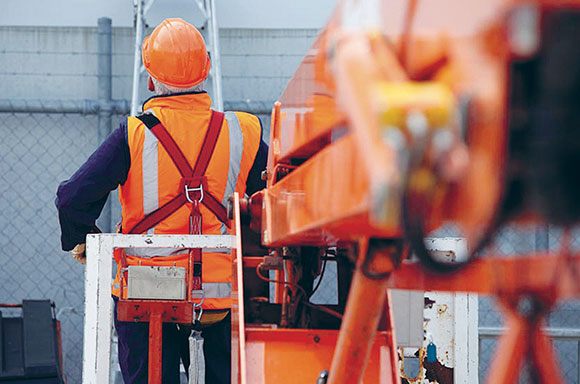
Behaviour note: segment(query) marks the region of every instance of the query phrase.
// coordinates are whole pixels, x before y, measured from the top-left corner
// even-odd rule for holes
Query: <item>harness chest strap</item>
[[[167,152],[182,176],[179,189],[180,193],[174,198],[159,208],[147,215],[127,233],[132,234],[139,234],[145,232],[159,223],[183,206],[187,201],[193,205],[190,216],[190,234],[201,234],[202,218],[199,208],[200,203],[207,207],[222,222],[229,228],[226,209],[207,189],[207,181],[205,174],[216,145],[224,119],[224,113],[212,111],[209,126],[194,168],[192,169],[183,153],[169,133],[159,120],[153,114],[144,114],[137,117],[155,136]],[[190,283],[190,290],[201,290],[201,264],[202,254],[201,249],[190,249],[190,271],[192,271]],[[126,259],[122,256],[122,262],[126,264]]]
[[[181,193],[164,205],[150,213],[146,216],[129,231],[130,235],[143,233],[165,219],[187,202],[190,192],[195,192],[201,196],[197,199],[220,219],[229,228],[226,208],[207,189],[206,179],[204,175],[216,145],[224,118],[224,113],[212,111],[209,127],[193,171],[183,153],[169,133],[159,120],[153,114],[144,114],[137,117],[155,136],[167,152],[179,171],[182,177],[180,185]],[[186,187],[189,192],[186,193]]]

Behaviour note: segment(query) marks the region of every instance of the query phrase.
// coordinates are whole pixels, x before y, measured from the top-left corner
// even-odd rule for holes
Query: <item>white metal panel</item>
[[[111,238],[113,248],[235,248],[235,237],[231,235],[128,235],[106,234],[101,234],[100,237],[104,239]]]
[[[397,339],[397,344],[402,347],[413,347],[418,348],[423,345],[423,319],[424,297],[424,292],[420,291],[398,290],[391,290],[391,296],[395,327]]]

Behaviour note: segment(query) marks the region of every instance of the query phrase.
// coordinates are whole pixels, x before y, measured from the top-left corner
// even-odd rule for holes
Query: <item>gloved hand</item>
[[[71,252],[74,259],[79,262],[83,264],[86,264],[86,256],[85,252],[86,248],[86,243],[81,243],[83,244],[77,244],[73,249]]]
[[[83,264],[86,264],[86,245],[85,243],[81,243],[76,245],[71,252],[74,259],[79,262]],[[98,233],[102,233],[102,232],[96,225],[88,232],[93,234]]]

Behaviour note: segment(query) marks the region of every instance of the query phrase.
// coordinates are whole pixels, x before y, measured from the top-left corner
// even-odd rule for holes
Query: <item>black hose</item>
[[[410,247],[410,252],[414,253],[422,264],[430,271],[440,274],[452,274],[462,269],[478,257],[481,252],[490,242],[497,227],[498,217],[496,216],[473,251],[469,254],[466,260],[461,262],[444,262],[436,259],[432,253],[426,248],[424,240],[426,235],[424,223],[425,219],[429,215],[428,202],[431,201],[436,190],[436,184],[434,184],[424,191],[422,191],[420,199],[413,199],[412,194],[417,192],[412,189],[412,178],[423,168],[425,161],[425,156],[427,144],[415,146],[410,155],[408,170],[404,183],[402,201],[402,222],[404,231]]]

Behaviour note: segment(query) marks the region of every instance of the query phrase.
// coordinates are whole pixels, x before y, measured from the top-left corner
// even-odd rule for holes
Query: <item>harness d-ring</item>
[[[189,188],[187,184],[184,187],[185,191],[185,195],[188,202],[192,203],[195,201],[190,197],[189,193],[199,191],[200,193],[200,197],[199,199],[195,199],[198,203],[202,202],[204,197],[203,186],[201,183],[199,187],[191,188]]]

